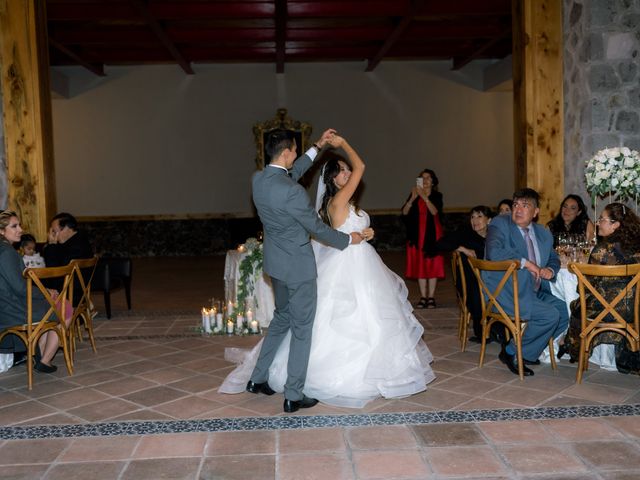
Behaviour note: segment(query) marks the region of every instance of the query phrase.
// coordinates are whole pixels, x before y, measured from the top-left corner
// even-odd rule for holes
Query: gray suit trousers
[[[296,401],[303,399],[303,389],[305,382],[311,344],[312,329],[315,316],[317,297],[316,278],[304,282],[290,283],[272,278],[272,284],[275,300],[275,307],[274,316],[270,324],[251,378],[253,382],[260,383],[268,381],[269,369],[276,353],[288,331],[291,329],[290,351],[287,368],[288,377],[284,387],[284,395],[286,399]]]

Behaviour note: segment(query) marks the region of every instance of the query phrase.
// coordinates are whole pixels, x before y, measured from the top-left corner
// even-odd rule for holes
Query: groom
[[[289,330],[291,330],[291,341],[287,368],[288,376],[284,388],[284,411],[289,413],[314,406],[319,401],[307,397],[302,393],[305,382],[310,350],[312,329],[316,310],[316,264],[310,241],[310,235],[324,243],[342,250],[352,243],[360,243],[362,239],[359,233],[346,234],[332,229],[322,222],[312,205],[306,191],[297,181],[306,172],[321,149],[335,134],[335,130],[327,129],[318,142],[296,161],[296,143],[291,131],[274,130],[267,139],[266,152],[272,160],[263,170],[255,173],[252,181],[253,199],[264,228],[264,271],[271,277],[276,307],[259,355],[256,366],[246,388],[247,392],[271,395],[275,392],[269,387],[268,378],[269,368],[280,345]]]

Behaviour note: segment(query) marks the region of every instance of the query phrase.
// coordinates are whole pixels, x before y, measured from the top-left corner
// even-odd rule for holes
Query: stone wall
[[[595,152],[606,147],[625,146],[640,151],[640,0],[564,0],[564,97],[565,119],[565,193],[579,193],[586,201],[589,197],[584,182],[584,162],[593,156]]]
[[[262,228],[259,218],[161,220],[96,222],[81,222],[79,227],[87,233],[97,253],[114,257],[183,256],[214,255],[223,254],[229,249],[235,248],[249,237],[256,236]],[[397,251],[405,249],[406,231],[401,215],[371,215],[371,224],[377,234],[372,244],[379,251]],[[468,223],[468,213],[449,212],[443,215],[443,224],[446,231],[454,231]]]

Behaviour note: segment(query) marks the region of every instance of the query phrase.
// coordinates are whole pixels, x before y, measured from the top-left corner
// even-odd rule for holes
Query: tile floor
[[[222,395],[215,390],[233,365],[223,359],[225,347],[251,347],[259,337],[203,337],[196,332],[200,306],[211,296],[222,296],[223,258],[199,259],[136,259],[133,292],[134,310],[127,312],[121,291],[113,295],[114,316],[110,321],[99,315],[95,321],[99,352],[95,355],[84,341],[79,348],[74,376],[67,376],[63,366],[55,375],[36,374],[33,391],[27,391],[24,366],[0,375],[0,478],[131,479],[181,478],[224,479],[444,479],[471,478],[636,479],[640,470],[640,378],[591,368],[581,386],[574,383],[575,367],[564,360],[556,373],[547,366],[534,367],[536,375],[521,381],[496,360],[497,346],[490,345],[486,366],[477,369],[478,346],[461,353],[456,338],[457,314],[449,281],[442,282],[438,293],[439,309],[417,312],[425,328],[425,339],[435,358],[433,367],[438,377],[425,392],[402,400],[376,400],[362,409],[343,409],[321,405],[294,415],[282,414],[282,396]],[[401,271],[402,255],[386,253],[385,260],[395,271]]]

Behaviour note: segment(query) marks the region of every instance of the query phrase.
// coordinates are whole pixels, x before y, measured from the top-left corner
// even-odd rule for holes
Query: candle
[[[230,319],[227,323],[227,333],[229,334],[233,334],[234,332],[234,324]]]
[[[234,309],[234,305],[232,301],[231,300],[228,302],[227,309],[227,316],[230,318],[232,315]]]
[[[238,252],[243,253],[245,252],[245,247],[243,243],[242,245],[240,245],[237,249]]]
[[[222,313],[216,313],[215,317],[216,325],[216,326],[218,330],[222,330],[223,326],[223,317]]]
[[[246,317],[248,322],[252,322],[253,320],[253,313],[251,309],[248,309],[246,313]]]
[[[258,333],[259,329],[258,328],[258,324],[257,320],[252,320],[250,323],[252,333]]]
[[[237,317],[236,321],[237,327],[240,331],[243,328],[244,318],[240,313]]]
[[[202,312],[202,318],[203,328],[206,333],[211,333],[211,318],[209,312],[210,311],[203,307]]]

